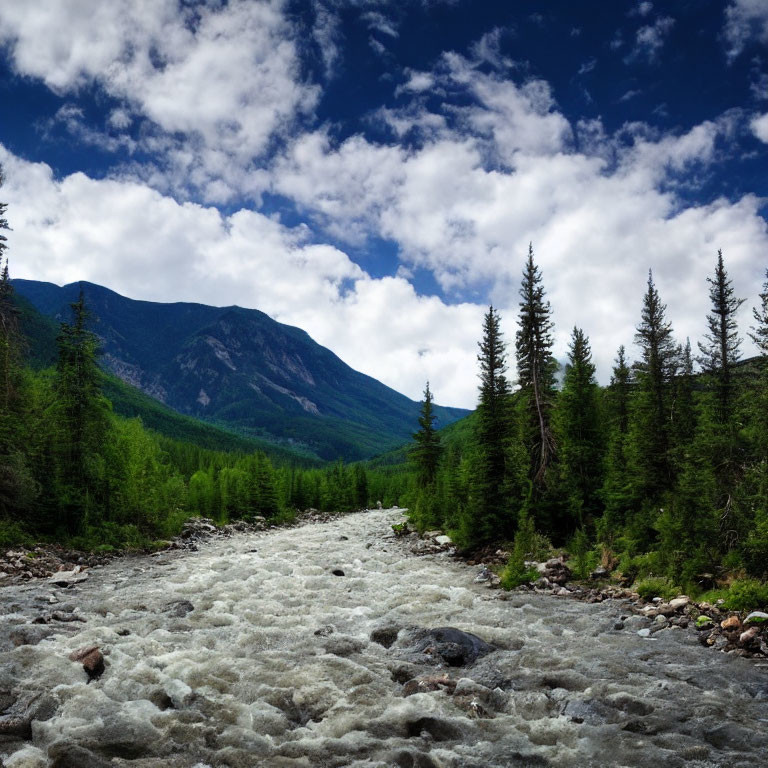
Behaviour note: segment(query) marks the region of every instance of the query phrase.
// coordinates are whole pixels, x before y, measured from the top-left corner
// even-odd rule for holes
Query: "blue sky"
[[[648,268],[652,269],[676,333],[695,342],[705,331],[708,274],[721,247],[738,293],[747,299],[741,314],[744,332],[768,262],[768,3],[763,0],[679,0],[675,2],[467,2],[460,0],[212,0],[208,3],[125,0],[7,0],[0,5],[0,159],[5,169],[13,275],[62,283],[85,278],[140,299],[250,305],[304,329],[354,366],[417,399],[428,377],[440,402],[472,407],[476,398],[476,344],[487,303],[499,306],[508,340],[514,339],[519,279],[528,243],[532,242],[555,313],[557,355],[563,360],[571,327],[578,324],[590,335],[601,381],[607,381],[618,344],[631,346]]]

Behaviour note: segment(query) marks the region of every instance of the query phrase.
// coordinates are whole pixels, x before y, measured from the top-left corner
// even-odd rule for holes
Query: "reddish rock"
[[[104,659],[103,655],[98,646],[91,646],[78,649],[69,655],[69,660],[81,662],[83,667],[90,679],[97,679],[102,675],[105,669]]]
[[[729,630],[735,630],[740,628],[741,623],[738,617],[734,615],[729,617],[723,621],[722,621],[720,626],[724,629]]]

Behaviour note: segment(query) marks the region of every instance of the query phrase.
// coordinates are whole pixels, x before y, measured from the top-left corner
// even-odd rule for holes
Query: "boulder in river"
[[[88,574],[78,565],[69,571],[60,571],[56,573],[49,578],[49,582],[57,586],[65,588],[84,581],[88,578]]]
[[[495,648],[477,636],[452,627],[440,627],[433,629],[413,629],[403,633],[403,637],[398,639],[396,646],[405,650],[412,655],[430,658],[435,662],[457,667],[471,665],[479,658],[493,652]]]

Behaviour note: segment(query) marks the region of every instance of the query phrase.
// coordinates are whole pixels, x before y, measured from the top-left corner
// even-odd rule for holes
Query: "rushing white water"
[[[16,697],[45,702],[26,737],[0,737],[0,754],[6,768],[89,768],[130,765],[140,768],[387,766],[490,768],[494,766],[755,766],[768,764],[768,668],[701,648],[692,632],[674,628],[640,638],[629,620],[625,629],[614,628],[626,608],[619,603],[588,604],[532,594],[507,595],[473,583],[475,571],[445,555],[414,557],[391,534],[390,524],[403,519],[397,510],[353,514],[330,523],[211,541],[196,552],[119,561],[92,573],[89,581],[65,590],[38,583],[0,589],[0,713]],[[467,666],[442,668],[437,656],[418,651],[411,629],[451,626],[475,634],[498,649]],[[38,644],[12,647],[8,632],[48,610],[73,610],[87,621],[66,623]],[[74,649],[97,644],[105,653],[106,672],[90,684],[81,665],[67,658]],[[458,683],[405,696],[404,681],[420,675],[448,676]],[[375,629],[401,630],[391,648],[370,639]]]

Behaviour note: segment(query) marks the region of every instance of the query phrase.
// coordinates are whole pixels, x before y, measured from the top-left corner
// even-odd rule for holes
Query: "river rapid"
[[[504,593],[473,582],[477,571],[444,554],[413,557],[405,543],[392,536],[390,525],[403,519],[398,509],[353,514],[325,523],[210,541],[191,553],[170,552],[119,561],[92,571],[86,581],[66,589],[41,581],[0,588],[0,714],[0,757],[5,768],[203,768],[267,766],[278,768],[374,767],[436,768],[664,766],[751,768],[768,765],[768,671],[766,665],[701,648],[694,632],[677,628],[639,637],[626,608],[620,601],[592,604],[530,593]],[[105,672],[90,683],[81,663],[68,659],[74,650],[97,645],[104,653]],[[484,640],[492,649],[467,636],[424,632],[450,626]],[[30,623],[53,612],[77,620]]]

